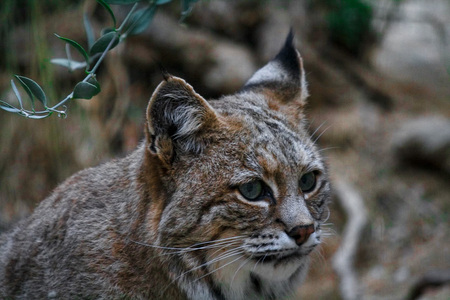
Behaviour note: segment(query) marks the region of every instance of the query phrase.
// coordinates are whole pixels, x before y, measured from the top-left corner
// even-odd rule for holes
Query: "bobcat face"
[[[148,108],[148,153],[158,164],[166,197],[160,203],[158,216],[149,226],[157,233],[155,246],[168,257],[168,263],[172,266],[173,280],[186,283],[203,280],[217,288],[228,298],[237,299],[252,295],[259,297],[281,296],[303,278],[308,262],[307,256],[320,243],[322,223],[326,217],[329,188],[325,167],[315,146],[306,131],[302,111],[307,93],[300,56],[292,45],[292,34],[277,57],[254,75],[239,93],[207,102],[182,79],[167,75],[153,95]],[[194,298],[196,294],[187,286],[186,293]]]

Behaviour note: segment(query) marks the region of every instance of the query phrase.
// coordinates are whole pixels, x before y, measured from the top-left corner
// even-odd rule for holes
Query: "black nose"
[[[294,238],[297,245],[301,245],[302,244],[308,239],[311,234],[315,232],[315,229],[313,224],[308,224],[310,225],[302,225],[294,227],[291,231],[288,232],[288,235],[293,238]]]

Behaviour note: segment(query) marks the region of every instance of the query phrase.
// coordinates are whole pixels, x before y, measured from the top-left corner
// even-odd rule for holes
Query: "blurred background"
[[[140,35],[132,37],[109,53],[97,75],[103,91],[90,100],[75,100],[70,102],[66,119],[55,116],[42,120],[29,120],[0,110],[0,233],[28,214],[60,183],[74,172],[126,154],[133,150],[143,137],[144,112],[149,98],[162,77],[158,64],[162,64],[170,73],[185,78],[205,99],[235,92],[260,67],[278,52],[291,26],[295,30],[297,47],[303,56],[311,96],[307,110],[311,133],[318,141],[328,162],[334,193],[326,240],[314,255],[310,273],[295,299],[450,299],[450,233],[449,229],[450,177],[450,2],[446,0],[367,0],[227,1],[221,0],[199,1],[184,22],[180,23],[180,1],[174,0],[169,4],[160,7],[148,29]],[[64,68],[48,63],[51,58],[64,57],[64,44],[54,36],[54,32],[87,45],[83,24],[83,13],[87,14],[96,30],[112,25],[106,11],[92,0],[81,1],[33,0],[2,0],[0,4],[0,99],[14,101],[10,83],[13,73],[31,77],[42,86],[53,104],[63,99],[84,76],[82,71],[68,72]],[[130,7],[112,6],[120,23]],[[345,285],[352,287],[352,292],[345,293]]]

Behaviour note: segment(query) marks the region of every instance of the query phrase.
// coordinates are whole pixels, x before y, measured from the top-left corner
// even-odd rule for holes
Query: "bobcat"
[[[327,217],[330,189],[325,166],[316,147],[308,134],[303,111],[308,94],[301,57],[293,45],[292,31],[281,50],[274,59],[255,73],[238,93],[215,100],[205,101],[185,80],[166,74],[150,99],[146,113],[145,139],[135,151],[125,158],[81,171],[68,179],[37,207],[33,214],[0,238],[0,298],[29,299],[264,299],[279,299],[292,294],[304,278],[308,267],[309,255],[321,241],[321,226]]]

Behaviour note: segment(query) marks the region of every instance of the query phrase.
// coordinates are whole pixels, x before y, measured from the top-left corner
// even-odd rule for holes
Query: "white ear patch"
[[[266,65],[262,68],[257,71],[248,81],[245,85],[255,85],[260,83],[269,82],[283,82],[289,80],[289,76],[283,69],[281,64],[277,61],[271,61]]]
[[[309,97],[309,93],[308,91],[306,77],[304,68],[303,64],[303,60],[299,52],[297,51],[296,50],[300,64],[301,78],[301,100],[302,102],[306,100],[305,99]]]

